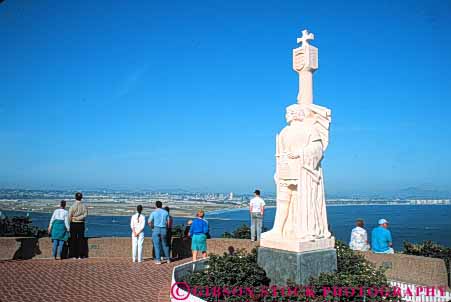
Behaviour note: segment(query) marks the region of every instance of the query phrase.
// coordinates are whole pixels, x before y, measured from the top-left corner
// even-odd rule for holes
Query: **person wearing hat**
[[[357,219],[356,222],[356,227],[352,229],[350,242],[349,245],[352,250],[361,251],[367,251],[369,250],[369,246],[368,241],[367,232],[364,228],[364,220],[362,219]]]
[[[392,238],[391,233],[388,229],[388,221],[385,219],[379,219],[378,224],[380,225],[372,230],[372,236],[371,240],[372,244],[372,250],[374,253],[391,254],[395,253],[392,247]]]
[[[259,191],[258,189],[254,191],[254,198],[251,199],[249,208],[251,219],[251,241],[260,240],[260,237],[262,229],[262,223],[263,219],[265,202],[264,201],[260,196],[260,189]]]

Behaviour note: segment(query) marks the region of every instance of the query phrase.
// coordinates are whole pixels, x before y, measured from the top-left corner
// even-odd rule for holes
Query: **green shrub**
[[[351,297],[333,297],[332,292],[324,298],[323,293],[323,287],[349,287],[353,288],[368,287],[386,288],[388,292],[392,291],[382,269],[374,266],[361,255],[354,252],[341,242],[336,241],[337,257],[337,271],[332,273],[322,273],[319,277],[310,279],[309,288],[313,290],[314,297],[306,297],[306,287],[299,286],[294,284],[288,284],[292,288],[298,288],[299,295],[289,296],[279,292],[274,296],[261,297],[264,289],[268,286],[270,281],[262,268],[257,265],[257,257],[255,249],[250,254],[240,251],[233,256],[226,254],[222,256],[212,255],[208,261],[209,268],[204,271],[192,273],[183,280],[192,287],[239,287],[244,288],[249,287],[254,289],[253,294],[243,295],[211,297],[201,297],[209,301],[316,301],[362,301],[362,297],[358,295]],[[383,298],[379,296],[373,299],[366,297],[366,301],[398,301],[394,298]]]
[[[223,233],[222,238],[227,238],[246,239],[250,239],[251,237],[250,227],[248,225],[244,224],[243,224],[232,232],[232,233],[227,232]]]
[[[256,288],[263,285],[269,285],[269,281],[264,270],[257,265],[257,256],[255,248],[250,254],[242,250],[238,250],[233,256],[225,253],[223,256],[211,255],[208,261],[208,269],[199,272],[195,272],[187,276],[183,281],[188,283],[192,289],[194,286],[201,287],[211,286],[232,288],[235,287],[247,288]],[[221,295],[216,297],[202,298],[208,301],[241,301],[246,297],[242,296],[227,296]]]
[[[389,293],[393,292],[382,268],[377,268],[371,263],[365,259],[363,255],[357,254],[341,241],[337,241],[335,246],[337,253],[337,271],[332,273],[322,273],[319,277],[310,279],[310,285],[315,288],[321,289],[321,292],[317,291],[317,296],[321,296],[323,295],[322,288],[327,287],[333,288],[334,286],[339,287],[361,288],[359,287],[369,288],[373,287],[380,288],[386,288]],[[334,298],[331,292],[326,298],[321,297],[321,301],[362,301],[362,297],[358,295],[351,297],[343,296]],[[382,301],[380,296],[373,299],[367,296],[365,301]],[[385,301],[397,301],[400,299],[391,297],[383,300]]]
[[[2,214],[0,218],[0,237],[33,237],[40,238],[48,236],[47,229],[38,227],[33,225],[31,217],[27,216],[14,216],[10,218]]]
[[[185,229],[184,225],[174,225],[172,228],[171,233],[172,237],[183,237],[184,233],[184,229]]]
[[[228,232],[224,232],[221,237],[222,238],[226,238],[245,239],[250,239],[251,237],[251,231],[249,226],[245,224],[243,224],[232,232],[233,233]],[[262,231],[263,232],[267,231],[267,228],[263,226]]]

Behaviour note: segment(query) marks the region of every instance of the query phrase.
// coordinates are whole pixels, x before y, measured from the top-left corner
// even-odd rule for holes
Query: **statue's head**
[[[286,109],[286,120],[289,125],[292,121],[303,121],[307,114],[306,114],[308,109],[301,105],[297,104],[295,104],[288,106]]]

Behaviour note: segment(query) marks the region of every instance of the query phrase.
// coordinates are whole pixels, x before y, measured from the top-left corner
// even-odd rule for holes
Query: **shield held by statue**
[[[299,180],[301,167],[300,159],[291,159],[286,155],[288,154],[282,154],[278,156],[277,165],[277,173],[276,173],[279,180],[282,181]]]

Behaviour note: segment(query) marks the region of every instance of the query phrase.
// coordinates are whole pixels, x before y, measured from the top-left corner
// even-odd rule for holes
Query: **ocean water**
[[[349,242],[350,234],[357,218],[361,218],[365,220],[365,227],[370,235],[373,228],[377,226],[377,221],[381,218],[387,219],[390,223],[389,227],[392,233],[394,248],[400,250],[402,249],[403,241],[407,241],[417,243],[427,240],[431,240],[440,244],[451,247],[451,206],[441,205],[423,205],[419,206],[405,205],[371,205],[357,206],[354,205],[350,206],[327,206],[328,221],[332,232],[336,238],[345,242]],[[234,225],[245,223],[249,223],[249,214],[247,209],[233,211],[213,213],[207,217],[211,225],[219,229],[233,229],[230,225]],[[270,229],[273,224],[275,213],[275,208],[271,208],[266,210],[263,223],[265,227]]]
[[[370,233],[372,228],[376,227],[378,219],[383,218],[389,220],[395,249],[401,250],[403,241],[416,242],[421,242],[425,240],[432,240],[443,245],[451,247],[451,206],[433,205],[412,206],[408,205],[367,205],[363,206],[327,206],[327,212],[331,230],[337,239],[348,242],[351,230],[354,226],[355,218],[363,218],[365,222],[365,227]],[[86,235],[90,237],[99,237],[110,236],[123,237],[130,236],[130,217],[124,216],[89,216],[87,222],[87,230]],[[219,237],[226,231],[231,232],[240,225],[249,223],[249,214],[247,209],[232,210],[210,213],[205,216],[209,223],[212,237]],[[51,213],[29,212],[35,226],[47,228]],[[263,224],[270,230],[274,220],[275,208],[268,208],[265,213]],[[174,223],[186,225],[187,218],[174,217]],[[7,216],[24,215],[24,212],[3,211]],[[145,236],[150,236],[150,229],[146,227]]]

